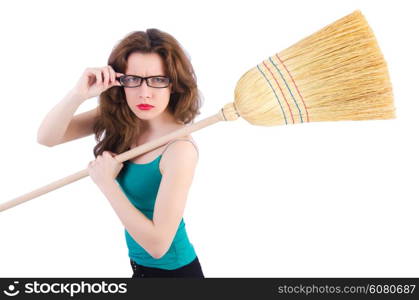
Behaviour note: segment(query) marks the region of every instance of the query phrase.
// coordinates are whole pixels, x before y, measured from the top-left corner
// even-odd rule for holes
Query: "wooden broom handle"
[[[175,138],[184,136],[190,133],[211,125],[220,121],[232,120],[238,117],[232,117],[231,111],[229,115],[226,113],[225,109],[231,107],[231,103],[225,106],[220,112],[191,125],[186,126],[178,130],[142,145],[122,153],[114,157],[118,162],[123,162],[156,148],[166,143]],[[21,196],[4,203],[0,204],[0,212],[42,195],[68,184],[76,181],[89,175],[88,168],[58,180]]]

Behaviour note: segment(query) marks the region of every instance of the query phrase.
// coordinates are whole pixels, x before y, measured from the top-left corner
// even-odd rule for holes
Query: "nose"
[[[140,86],[136,87],[137,90],[138,88],[138,95],[139,97],[148,98],[151,96],[151,88],[146,84],[145,80],[143,80]]]

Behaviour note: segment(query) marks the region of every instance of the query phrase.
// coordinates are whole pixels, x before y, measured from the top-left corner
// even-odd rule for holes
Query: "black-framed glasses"
[[[164,88],[168,87],[171,81],[169,77],[165,76],[154,76],[144,77],[133,75],[124,75],[118,78],[117,78],[123,87],[133,88],[141,86],[141,85],[144,79],[146,82],[147,86],[154,88]]]

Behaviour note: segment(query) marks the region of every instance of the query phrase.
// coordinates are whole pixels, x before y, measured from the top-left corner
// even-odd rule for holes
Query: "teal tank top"
[[[124,193],[131,203],[148,218],[152,221],[154,209],[154,206],[162,177],[159,167],[160,159],[170,143],[166,147],[161,155],[149,163],[141,164],[134,163],[128,160],[123,163],[123,167],[116,178],[116,180]],[[143,247],[139,245],[125,229],[125,237],[128,250],[128,256],[138,264],[143,266],[171,270],[179,268],[191,262],[195,259],[196,255],[194,248],[188,238],[183,218],[182,218],[169,250],[159,259],[153,258]]]

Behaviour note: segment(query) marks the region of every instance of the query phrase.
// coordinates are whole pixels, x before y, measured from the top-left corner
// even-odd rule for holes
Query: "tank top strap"
[[[160,154],[163,155],[164,153],[168,148],[171,144],[177,141],[181,141],[182,140],[191,142],[194,146],[195,147],[198,154],[198,159],[199,157],[199,152],[198,148],[194,142],[192,140],[183,138],[184,139],[177,139],[173,140],[166,144],[166,145],[162,153]]]

